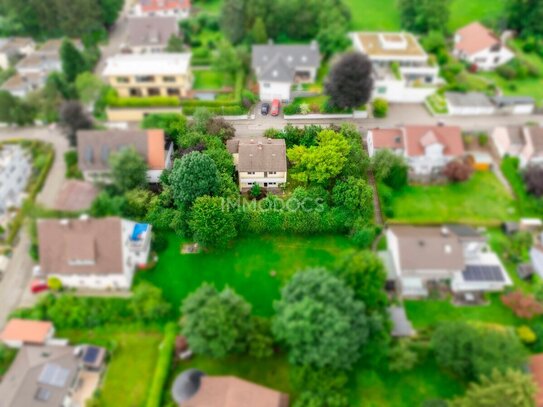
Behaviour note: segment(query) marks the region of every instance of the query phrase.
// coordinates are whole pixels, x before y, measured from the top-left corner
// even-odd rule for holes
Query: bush
[[[374,116],[378,118],[383,118],[387,116],[389,106],[387,101],[385,99],[379,98],[375,98],[372,104]]]
[[[177,326],[173,323],[169,323],[165,329],[165,335],[160,347],[160,351],[149,393],[146,405],[146,407],[160,407],[162,404],[163,391],[170,372],[174,353],[175,343],[177,332]]]
[[[481,133],[478,138],[478,142],[479,146],[483,147],[487,146],[489,141],[489,136],[485,133]]]
[[[524,325],[519,327],[518,327],[516,331],[519,338],[522,342],[528,345],[535,343],[537,339],[537,337],[535,333],[530,327]]]
[[[300,114],[300,105],[294,102],[284,106],[283,111],[284,114],[287,115],[293,115]]]
[[[68,179],[83,179],[83,175],[78,166],[78,156],[77,151],[73,150],[74,151],[69,151],[64,154],[64,159],[66,166],[66,172],[65,177]]]
[[[213,114],[225,116],[235,116],[247,114],[247,110],[243,107],[238,105],[236,106],[225,106],[207,107],[208,111]],[[190,107],[183,107],[183,113],[188,116],[192,116],[198,108],[198,106]]]
[[[176,107],[181,105],[180,101],[177,97],[155,96],[150,97],[109,97],[107,101],[110,107]]]
[[[50,290],[54,291],[58,291],[62,290],[63,286],[61,280],[56,277],[49,277],[47,283],[48,286]]]

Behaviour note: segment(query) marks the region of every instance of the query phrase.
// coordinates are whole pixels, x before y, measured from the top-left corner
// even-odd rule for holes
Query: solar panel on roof
[[[467,265],[465,270],[463,273],[464,280],[469,281],[501,282],[505,281],[505,278],[501,269],[499,266],[491,265]]]
[[[38,383],[45,384],[61,388],[65,386],[70,373],[70,370],[56,364],[49,363],[44,366],[39,376]]]
[[[89,364],[94,364],[96,360],[99,353],[99,349],[97,347],[93,347],[89,346],[90,347],[87,347],[85,352],[83,356],[83,362]]]

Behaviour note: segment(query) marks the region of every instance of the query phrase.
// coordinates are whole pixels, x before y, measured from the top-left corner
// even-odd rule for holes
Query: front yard
[[[385,211],[389,216],[391,222],[412,223],[441,223],[445,222],[490,225],[495,225],[505,220],[516,219],[518,215],[515,202],[492,172],[477,172],[466,182],[441,185],[410,185],[400,190],[391,192],[390,202],[384,203]]]
[[[111,352],[106,372],[99,393],[100,407],[117,407],[121,406],[138,407],[145,405],[154,370],[158,355],[158,348],[162,338],[162,333],[158,330],[145,330],[138,326],[123,326],[115,327],[109,326],[86,331],[80,330],[61,330],[56,335],[61,338],[68,338],[71,343],[81,344],[88,343],[106,347]]]
[[[280,237],[255,237],[238,239],[228,249],[197,254],[179,254],[183,240],[172,234],[168,238],[169,244],[167,250],[159,254],[160,259],[155,269],[137,274],[137,281],[148,281],[161,288],[166,299],[171,303],[176,311],[185,297],[206,282],[212,282],[219,288],[228,285],[250,302],[256,315],[269,316],[273,313],[273,301],[279,298],[280,286],[298,270],[313,267],[332,267],[341,255],[353,249],[348,237],[342,236]]]

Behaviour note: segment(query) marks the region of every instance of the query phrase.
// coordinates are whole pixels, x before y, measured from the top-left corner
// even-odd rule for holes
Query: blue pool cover
[[[134,227],[131,238],[132,241],[137,241],[141,239],[143,234],[148,230],[148,224],[138,223],[134,226]]]

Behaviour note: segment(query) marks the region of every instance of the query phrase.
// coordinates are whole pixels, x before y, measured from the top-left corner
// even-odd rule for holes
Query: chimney
[[[269,144],[273,143],[272,142],[272,139],[271,138],[267,138],[268,145]]]
[[[444,226],[441,228],[441,232],[442,236],[447,237],[451,234],[450,233],[449,229],[445,226]]]
[[[252,137],[250,140],[251,145],[252,144],[256,143],[255,142],[255,141]]]
[[[59,222],[60,225],[66,227],[67,227],[71,224],[70,223],[69,219],[61,219]]]
[[[263,146],[263,144],[260,140],[258,143],[258,149],[261,150],[262,150]]]
[[[85,213],[80,215],[79,220],[86,222],[89,221],[89,215]]]

